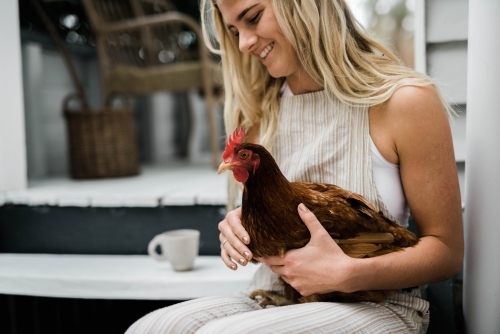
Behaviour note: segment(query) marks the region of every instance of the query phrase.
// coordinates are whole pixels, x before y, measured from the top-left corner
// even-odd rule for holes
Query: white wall
[[[63,99],[68,95],[75,92],[75,88],[61,56],[57,50],[44,48],[39,44],[32,42],[26,42],[22,46],[24,89],[24,97],[26,113],[26,124],[28,175],[29,179],[33,179],[54,176],[67,176],[68,170],[67,133],[65,121],[62,115],[63,105]],[[72,56],[72,61],[82,82],[90,104],[94,108],[101,107],[101,91],[98,64],[96,58],[85,58]]]
[[[500,30],[500,0],[470,0],[469,15],[468,96],[466,162],[465,253],[463,302],[466,332],[470,334],[481,334],[500,333],[500,262],[498,258],[500,247],[498,240],[500,233],[500,210],[498,209],[500,200],[500,150],[497,145],[500,141],[500,114],[498,105],[500,70],[498,61],[500,57],[500,40],[497,35]]]
[[[420,18],[417,23],[418,35],[416,45],[419,69],[437,77],[438,81],[444,84],[444,90],[453,102],[457,102],[467,107],[467,113],[454,126],[454,144],[460,148],[458,154],[462,196],[465,200],[465,249],[463,307],[466,332],[470,334],[481,334],[500,333],[500,263],[498,259],[500,248],[497,238],[500,232],[498,204],[500,200],[500,179],[498,175],[500,164],[500,151],[497,146],[500,141],[498,102],[500,71],[498,64],[500,57],[500,40],[497,35],[500,30],[500,2],[496,0],[417,0],[416,8],[420,10]]]
[[[18,13],[18,0],[3,0],[0,12],[0,62],[3,66],[0,66],[0,191],[24,189],[27,185],[26,166],[26,156],[24,122],[24,113],[22,85],[21,55]]]

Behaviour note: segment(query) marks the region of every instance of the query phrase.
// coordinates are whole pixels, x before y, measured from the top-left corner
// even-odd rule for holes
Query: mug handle
[[[156,251],[156,248],[159,244],[163,236],[161,235],[157,235],[149,242],[148,247],[148,254],[154,258],[159,261],[164,261],[168,260],[166,254],[162,248],[162,254],[158,254]]]

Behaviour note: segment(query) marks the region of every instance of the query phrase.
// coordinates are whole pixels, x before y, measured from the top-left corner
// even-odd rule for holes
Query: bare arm
[[[372,284],[376,286],[392,285],[397,288],[444,280],[457,273],[461,268],[463,257],[463,236],[461,202],[451,132],[448,120],[437,95],[432,87],[406,87],[398,90],[384,108],[388,121],[389,131],[392,135],[395,149],[399,161],[401,177],[405,194],[421,238],[419,244],[400,253],[387,254],[389,256],[360,264],[373,270]],[[392,277],[387,277],[384,283],[378,276],[383,270],[390,270]]]

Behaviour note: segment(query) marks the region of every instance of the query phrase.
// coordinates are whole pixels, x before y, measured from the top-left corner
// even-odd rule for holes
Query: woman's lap
[[[416,333],[421,332],[422,320],[419,315],[427,310],[420,310],[408,307],[402,303],[386,303],[382,304],[362,303],[341,304],[337,303],[312,303],[262,309],[252,300],[245,295],[239,294],[230,296],[207,297],[188,301],[154,311],[140,319],[127,330],[126,334],[179,333],[183,334],[192,333],[202,334],[225,333]]]
[[[172,333],[193,333],[202,326],[212,320],[237,314],[251,311],[260,308],[255,302],[246,296],[242,295],[236,296],[218,296],[201,298],[188,301],[177,304],[154,311],[146,315],[137,321],[127,330],[126,334],[151,333],[149,334]]]
[[[245,314],[239,314],[213,321],[200,328],[196,333],[200,334],[217,333],[223,334],[228,333],[353,333],[409,333],[403,323],[392,313],[382,308],[380,309],[371,304],[309,303],[255,311]]]

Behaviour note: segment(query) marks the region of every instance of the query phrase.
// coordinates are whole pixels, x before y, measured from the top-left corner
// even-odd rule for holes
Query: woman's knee
[[[195,333],[200,327],[213,320],[230,315],[254,310],[254,308],[243,299],[238,297],[217,296],[215,297],[208,297],[191,300],[160,309],[154,311],[144,316],[131,325],[125,334],[166,333]]]

